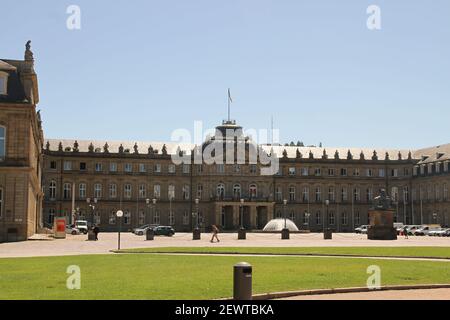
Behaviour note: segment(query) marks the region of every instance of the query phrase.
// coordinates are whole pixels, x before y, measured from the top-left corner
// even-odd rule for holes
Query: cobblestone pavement
[[[279,234],[247,233],[247,240],[237,240],[237,233],[227,233],[219,234],[220,243],[209,243],[211,234],[202,234],[202,239],[198,241],[192,241],[192,233],[178,233],[172,237],[155,237],[155,241],[146,241],[144,236],[137,236],[131,233],[121,233],[121,248],[170,247],[339,247],[396,246],[450,246],[450,238],[430,237],[411,237],[407,239],[401,237],[396,241],[368,241],[366,235],[348,234],[333,234],[333,240],[323,240],[323,235],[318,233],[306,234],[291,234],[291,240],[281,240]],[[31,241],[12,243],[0,243],[0,257],[19,257],[94,254],[109,254],[111,250],[117,249],[118,233],[99,233],[99,241],[93,242],[87,240],[87,235],[67,235],[67,239],[42,241]]]
[[[351,293],[329,294],[321,295],[299,296],[282,299],[279,300],[450,300],[450,289],[422,289],[418,290],[403,290],[381,291],[357,293]]]

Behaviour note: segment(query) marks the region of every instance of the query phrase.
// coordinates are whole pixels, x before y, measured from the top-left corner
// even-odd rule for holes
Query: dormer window
[[[0,95],[7,95],[7,87],[8,77],[8,73],[0,71]]]

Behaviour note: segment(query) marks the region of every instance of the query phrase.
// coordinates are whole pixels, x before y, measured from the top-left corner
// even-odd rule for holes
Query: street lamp
[[[326,216],[323,222],[323,227],[324,239],[326,240],[330,240],[332,238],[332,234],[330,230],[327,227],[327,230],[325,230],[325,220],[327,220],[327,224],[328,226],[329,212],[329,207],[330,201],[328,200],[325,201],[326,209]]]
[[[121,219],[123,216],[123,212],[122,210],[118,210],[116,213],[116,215],[119,221],[119,225],[118,238],[118,251],[120,251],[120,239],[121,227],[121,223],[122,225]]]
[[[281,232],[282,237],[280,237],[284,240],[285,240],[289,239],[290,235],[289,234],[289,230],[287,227],[287,218],[286,213],[287,199],[284,199],[283,202],[283,209],[284,223],[284,227]]]
[[[152,227],[151,226],[151,222],[150,220],[148,227],[146,231],[146,240],[154,240],[154,231]],[[147,208],[149,209],[151,205],[150,199],[147,198],[146,201]],[[154,198],[153,200],[155,200]]]
[[[435,225],[436,223],[436,222],[438,214],[435,212],[432,214]]]
[[[95,205],[96,205],[98,200],[96,199],[98,198],[94,198],[92,202],[91,199],[92,198],[87,198],[86,201],[88,205],[91,209],[91,224],[94,224],[94,219]]]
[[[310,214],[311,215],[309,212],[305,211],[304,215],[306,219],[306,223],[305,224],[307,225],[308,231],[309,229]]]
[[[87,198],[86,201],[88,205],[91,209],[91,224],[90,229],[88,226],[88,239],[89,241],[93,241],[96,239],[95,235],[93,231],[94,219],[95,208],[97,203],[97,198],[94,198],[92,202],[91,199],[92,198]]]
[[[242,197],[240,200],[240,208],[239,206],[240,212],[240,227],[238,231],[238,240],[245,240],[246,238],[246,231],[244,227],[244,223],[243,219],[244,219],[243,213],[245,200]]]
[[[195,212],[193,212],[193,218],[196,218],[196,226],[194,230],[193,231],[193,240],[200,240],[201,238],[201,234],[199,226],[199,200],[197,197],[195,200]]]

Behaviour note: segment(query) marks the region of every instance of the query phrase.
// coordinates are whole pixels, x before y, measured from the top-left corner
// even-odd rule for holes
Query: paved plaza
[[[349,234],[333,234],[333,240],[324,240],[322,233],[300,234],[291,234],[291,240],[280,240],[280,234],[248,233],[247,240],[237,240],[237,233],[219,233],[220,243],[209,243],[211,235],[208,233],[202,234],[202,239],[198,241],[192,241],[192,233],[178,233],[172,237],[157,236],[154,241],[146,241],[144,236],[137,236],[129,232],[121,234],[121,249],[135,248],[168,247],[370,247],[390,246],[394,247],[409,246],[419,246],[442,247],[450,246],[450,238],[432,237],[411,237],[407,239],[401,237],[396,241],[375,241],[367,240],[367,235]],[[98,242],[87,241],[87,235],[67,235],[67,239],[32,241],[0,244],[0,258],[5,257],[59,256],[65,255],[100,254],[111,254],[110,250],[117,250],[118,233],[100,233]]]

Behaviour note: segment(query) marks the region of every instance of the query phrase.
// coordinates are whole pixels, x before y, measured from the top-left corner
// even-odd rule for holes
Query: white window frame
[[[85,199],[86,197],[86,183],[80,183],[79,186],[79,198],[81,199]]]
[[[8,80],[9,74],[5,72],[0,71],[0,80],[3,80],[3,82],[0,81],[0,95],[7,95],[8,89]]]
[[[112,199],[117,198],[117,184],[113,184],[115,183],[109,185],[109,198]]]
[[[125,185],[124,183],[124,198],[131,199],[132,195],[132,185],[130,183],[126,183]]]
[[[0,126],[0,129],[4,129],[3,130],[4,133],[2,137],[0,134],[0,141],[3,141],[3,149],[0,149],[0,161],[4,160],[6,157],[6,130],[7,130],[5,126]]]

